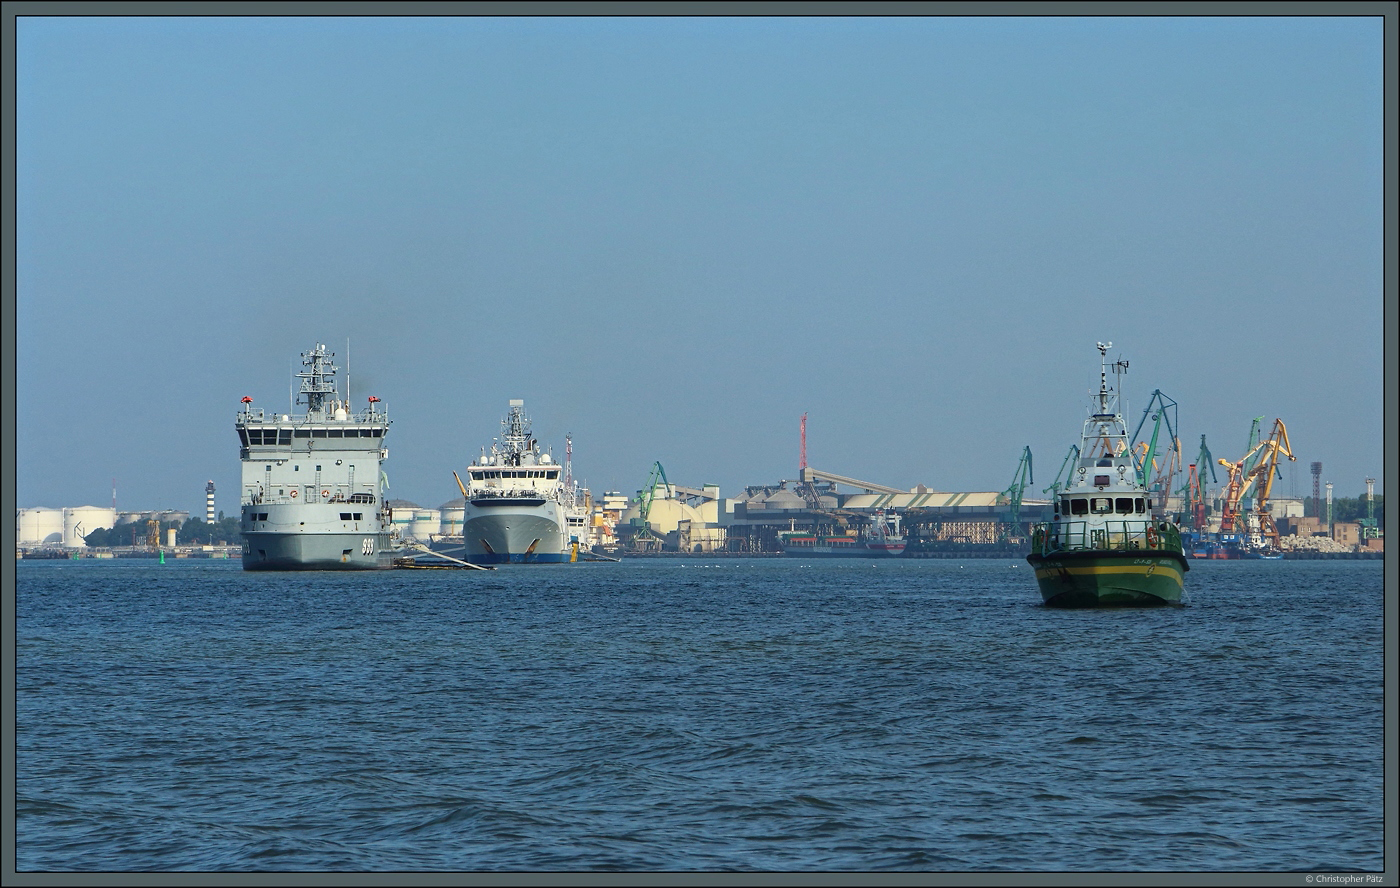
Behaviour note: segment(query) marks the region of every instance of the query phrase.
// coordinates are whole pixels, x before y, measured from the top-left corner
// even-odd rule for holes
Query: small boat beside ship
[[[1112,343],[1097,343],[1101,356],[1101,377],[1097,401],[1083,425],[1078,462],[1068,484],[1055,495],[1053,520],[1033,526],[1029,556],[1045,604],[1062,607],[1180,605],[1188,564],[1179,527],[1167,515],[1154,512],[1145,477],[1133,458],[1119,403],[1118,385],[1108,387],[1106,353]],[[1127,368],[1125,360],[1113,364],[1116,377]]]

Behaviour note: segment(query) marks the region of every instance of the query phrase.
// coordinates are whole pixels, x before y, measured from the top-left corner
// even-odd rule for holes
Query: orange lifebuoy
[[[329,490],[322,490],[321,493],[322,497],[325,498],[329,496]]]
[[[290,496],[294,498],[298,496],[298,491],[294,489],[290,492]]]
[[[1146,540],[1149,548],[1156,548],[1158,541],[1158,535],[1155,527],[1149,526],[1146,532]]]

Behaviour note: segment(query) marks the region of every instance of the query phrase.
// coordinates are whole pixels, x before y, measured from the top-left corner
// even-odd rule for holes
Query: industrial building
[[[805,468],[797,479],[746,487],[739,497],[723,498],[717,486],[687,487],[669,482],[658,463],[647,483],[628,504],[616,526],[617,541],[623,550],[634,553],[667,552],[698,554],[775,554],[782,551],[778,535],[785,531],[856,532],[881,512],[900,516],[910,540],[906,556],[932,557],[942,553],[1006,553],[1026,535],[1026,524],[1048,519],[1049,501],[1018,500],[1004,492],[938,492],[922,486],[906,491]]]

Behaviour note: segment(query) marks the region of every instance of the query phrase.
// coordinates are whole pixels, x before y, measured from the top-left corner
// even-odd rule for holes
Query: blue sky
[[[595,490],[636,491],[657,459],[677,484],[719,483],[724,494],[797,475],[799,416],[808,413],[808,462],[820,469],[901,487],[999,491],[1011,482],[1024,446],[1033,448],[1037,493],[1077,439],[1104,339],[1131,365],[1124,384],[1131,427],[1156,388],[1179,403],[1182,449],[1192,458],[1203,434],[1216,457],[1242,456],[1253,417],[1285,420],[1297,460],[1274,493],[1310,493],[1313,459],[1343,497],[1382,477],[1382,23],[1381,18],[190,18],[20,18],[17,81],[17,506],[105,505],[116,477],[119,508],[202,508],[205,480],[217,482],[221,510],[235,512],[239,465],[233,421],[240,397],[285,410],[293,359],[319,340],[349,359],[354,401],[378,395],[390,411],[390,494],[433,507],[457,495],[452,478],[497,433],[509,399],[524,398],[538,436],[562,456],[564,434],[573,434],[575,473]]]

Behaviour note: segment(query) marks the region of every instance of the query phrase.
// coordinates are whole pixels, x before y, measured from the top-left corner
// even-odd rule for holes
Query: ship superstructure
[[[1118,386],[1108,386],[1106,353],[1112,343],[1097,343],[1101,356],[1100,388],[1083,426],[1078,461],[1067,485],[1057,492],[1052,521],[1032,527],[1032,552],[1028,557],[1046,605],[1064,606],[1179,604],[1188,567],[1177,526],[1163,515],[1153,515],[1143,475],[1135,464],[1119,403]],[[1128,368],[1126,360],[1113,363],[1116,378]]]
[[[588,494],[572,479],[571,462],[558,463],[550,453],[541,451],[539,443],[533,436],[523,400],[510,400],[508,414],[502,421],[502,435],[466,469],[467,481],[457,478],[465,500],[462,535],[467,561],[481,564],[570,562],[579,560],[580,550],[588,551]]]
[[[269,414],[245,397],[235,425],[240,441],[243,562],[245,570],[351,570],[392,568],[391,517],[381,494],[382,463],[388,456],[385,440],[390,422],[378,398],[370,397],[366,408],[353,414],[347,401],[339,399],[332,353],[319,343],[302,355],[303,370],[295,375],[302,381],[295,405],[305,407],[305,413]]]

